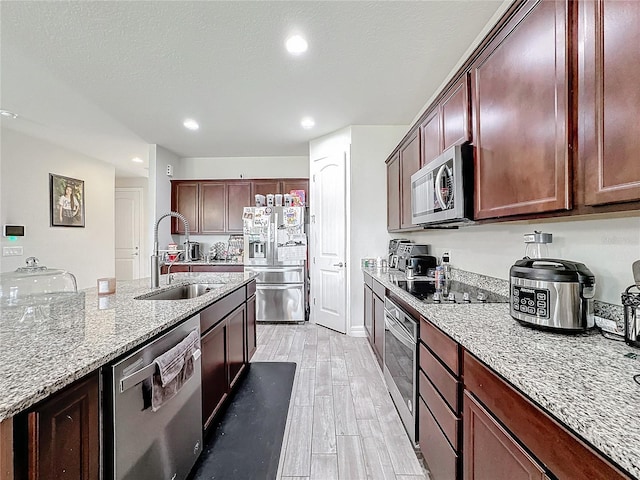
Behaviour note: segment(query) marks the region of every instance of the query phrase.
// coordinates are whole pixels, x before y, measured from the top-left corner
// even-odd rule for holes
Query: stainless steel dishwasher
[[[158,371],[154,359],[176,346],[194,330],[199,331],[199,315],[196,315],[108,368],[105,374],[107,378],[105,385],[110,386],[111,390],[105,399],[106,405],[113,415],[112,421],[105,424],[107,449],[106,465],[106,477],[118,480],[182,480],[186,478],[202,450],[201,364],[199,348],[193,352],[193,373],[184,383],[174,396],[161,405],[155,412],[151,409],[148,381]]]

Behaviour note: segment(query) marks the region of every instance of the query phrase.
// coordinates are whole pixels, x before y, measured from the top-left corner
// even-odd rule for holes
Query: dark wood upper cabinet
[[[76,480],[94,480],[100,477],[100,424],[99,401],[99,377],[97,372],[51,397],[28,414],[29,459],[28,480],[59,480],[63,479]]]
[[[417,128],[401,147],[399,152],[400,158],[400,170],[401,182],[400,186],[401,198],[401,204],[400,208],[401,212],[401,229],[417,228],[412,224],[411,207],[411,176],[419,170],[420,166],[420,156],[419,133]]]
[[[570,114],[568,106],[568,87],[569,83],[567,49],[569,33],[567,1],[542,1],[524,4],[474,62],[471,69],[473,136],[476,147],[475,198],[475,215],[477,219],[493,218],[512,215],[541,213],[571,208],[570,147]]]
[[[434,160],[442,151],[440,131],[441,118],[439,109],[435,109],[424,121],[420,126],[422,146],[421,166],[423,166]]]
[[[206,234],[241,233],[243,229],[242,215],[244,207],[255,205],[254,195],[272,193],[287,193],[291,190],[304,190],[307,206],[309,195],[309,179],[297,179],[237,180],[211,180],[189,181],[180,180],[172,181],[171,206],[172,210],[184,214],[188,221],[190,233]],[[184,229],[182,223],[176,219],[172,219],[171,234],[184,234]]]
[[[250,206],[254,204],[251,194],[251,182],[244,182],[232,183],[226,182],[226,202],[227,202],[225,231],[231,233],[237,232],[242,233],[243,229],[243,222],[242,217],[244,207]]]
[[[281,188],[281,182],[276,179],[266,179],[264,180],[253,180],[252,184],[253,188],[252,192],[252,196],[259,194],[264,195],[271,194],[282,193]]]
[[[171,207],[173,211],[180,213],[187,219],[190,232],[199,232],[200,227],[199,220],[199,183],[195,182],[177,182],[172,184],[172,192]],[[171,229],[172,233],[184,234],[184,224],[178,219],[172,216],[171,223],[172,227]]]
[[[395,231],[400,229],[400,166],[399,155],[397,152],[387,164],[387,227],[388,231]]]
[[[225,232],[225,212],[227,211],[226,204],[226,191],[224,183],[202,183],[200,186],[200,208],[202,221],[200,233],[221,233]]]
[[[440,110],[440,115],[442,119],[442,134],[441,139],[442,151],[446,150],[452,146],[459,145],[471,140],[471,133],[469,117],[469,78],[465,74],[462,79],[455,84],[441,103]]]
[[[640,162],[638,158],[638,138],[640,131],[638,124],[638,113],[640,109],[640,89],[637,84],[640,71],[640,1],[595,0],[579,2],[579,41],[581,45],[579,63],[579,147],[578,154],[582,169],[584,200],[585,205],[593,205],[640,200]]]

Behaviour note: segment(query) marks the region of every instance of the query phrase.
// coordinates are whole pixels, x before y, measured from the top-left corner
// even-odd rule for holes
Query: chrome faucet
[[[160,268],[159,261],[158,232],[158,228],[160,221],[164,218],[169,216],[178,218],[182,221],[184,225],[186,244],[189,245],[189,228],[187,219],[179,213],[175,212],[170,212],[160,216],[157,221],[154,228],[154,248],[153,253],[151,256],[151,287],[155,288],[159,287]]]

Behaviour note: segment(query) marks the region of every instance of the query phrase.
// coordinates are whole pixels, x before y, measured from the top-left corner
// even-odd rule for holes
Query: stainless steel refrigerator
[[[245,207],[243,213],[244,253],[245,271],[257,272],[256,309],[256,320],[264,322],[304,322],[307,317],[307,239],[305,225],[305,207]]]

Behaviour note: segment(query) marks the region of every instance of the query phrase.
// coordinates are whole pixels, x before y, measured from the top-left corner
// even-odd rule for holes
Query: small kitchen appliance
[[[389,268],[397,268],[397,263],[398,258],[397,253],[398,246],[403,243],[411,243],[411,241],[407,239],[392,239],[389,241],[388,252],[388,264]]]
[[[411,176],[411,206],[412,224],[429,226],[440,225],[451,227],[473,223],[473,147],[467,144],[452,146]]]
[[[594,326],[593,299],[595,291],[595,276],[584,264],[568,260],[544,258],[540,259],[525,258],[516,262],[510,269],[510,315],[522,324],[543,329],[571,332],[582,332]]]
[[[437,258],[433,256],[429,255],[412,255],[407,262],[407,269],[409,266],[413,268],[413,272],[415,276],[426,276],[433,277],[437,263]]]
[[[185,249],[188,255],[187,260],[190,261],[196,261],[200,260],[200,242],[192,242],[188,241],[190,242],[185,242]]]
[[[549,253],[547,244],[552,243],[552,234],[539,231],[534,231],[534,233],[526,234],[524,235],[525,249],[525,257],[532,258],[549,258]]]
[[[409,264],[410,257],[420,255],[425,255],[429,253],[429,245],[422,244],[406,243],[399,243],[397,250],[397,268],[404,272]]]
[[[625,334],[625,342],[629,345],[635,347],[640,347],[640,288],[637,284],[629,286],[621,296],[624,312]]]

